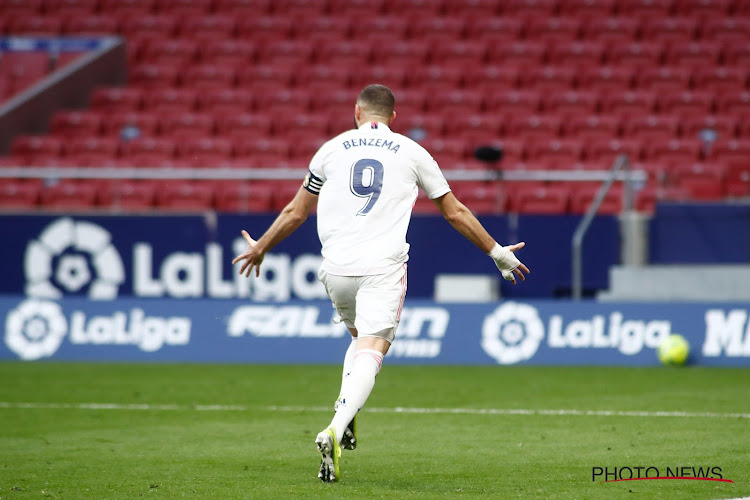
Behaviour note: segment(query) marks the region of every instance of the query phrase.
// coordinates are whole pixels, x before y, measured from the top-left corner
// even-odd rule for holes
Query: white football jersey
[[[324,260],[322,268],[330,274],[348,276],[382,274],[407,261],[409,246],[405,238],[419,187],[433,200],[451,191],[436,162],[424,148],[409,138],[393,132],[383,123],[367,122],[355,130],[347,131],[324,144],[311,160],[309,173],[303,186],[313,194],[319,194],[317,209],[317,222]]]

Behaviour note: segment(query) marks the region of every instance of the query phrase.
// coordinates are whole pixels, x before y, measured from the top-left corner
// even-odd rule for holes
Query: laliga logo
[[[497,308],[491,315],[486,317],[483,324],[481,345],[485,352],[501,364],[511,364],[530,359],[536,352],[544,336],[544,326],[535,308],[530,305],[509,302]]]
[[[63,218],[52,223],[43,230],[38,239],[30,242],[26,250],[24,266],[27,283],[26,288],[27,295],[38,298],[59,299],[65,293],[77,293],[89,285],[88,298],[100,300],[110,300],[117,297],[119,286],[124,282],[124,269],[122,261],[111,241],[110,233],[98,225],[88,222],[80,221],[76,222],[69,218]]]
[[[31,299],[24,302],[7,316],[5,328],[6,330],[5,341],[8,348],[24,360],[34,360],[50,356],[56,352],[60,346],[68,328],[67,321],[59,305],[52,302]]]

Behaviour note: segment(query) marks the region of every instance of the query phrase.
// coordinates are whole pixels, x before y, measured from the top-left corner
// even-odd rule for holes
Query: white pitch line
[[[688,418],[723,418],[750,419],[750,413],[689,412],[671,411],[590,410],[566,409],[519,409],[485,408],[440,408],[394,407],[390,408],[374,407],[364,410],[374,413],[427,414],[507,415],[565,416],[632,417],[652,418],[657,417]],[[106,403],[50,403],[18,402],[0,402],[0,409],[63,409],[141,411],[198,411],[237,412],[254,411],[299,412],[331,412],[333,407],[325,406],[268,406],[258,407],[239,405],[189,405],[167,404],[128,404]]]

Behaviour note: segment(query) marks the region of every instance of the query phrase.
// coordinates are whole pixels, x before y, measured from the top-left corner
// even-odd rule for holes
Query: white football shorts
[[[405,263],[394,267],[394,269],[384,274],[361,276],[347,276],[333,275],[320,268],[317,278],[323,283],[335,309],[348,328],[356,328],[359,338],[371,336],[383,338],[392,344],[399,323],[407,287],[407,267]]]

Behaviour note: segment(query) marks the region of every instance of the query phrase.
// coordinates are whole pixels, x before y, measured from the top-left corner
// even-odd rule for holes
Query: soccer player
[[[522,248],[524,243],[501,247],[468,209],[455,198],[437,164],[425,149],[409,138],[391,131],[389,126],[395,118],[394,97],[390,89],[381,85],[369,85],[359,93],[354,110],[356,128],[339,135],[323,145],[311,160],[309,171],[299,191],[257,242],[243,229],[242,234],[248,243],[247,251],[236,257],[231,263],[243,262],[238,273],[249,276],[254,267],[257,277],[265,254],[300,226],[317,202],[317,222],[324,260],[318,275],[340,317],[353,337],[345,356],[340,394],[335,406],[335,414],[329,426],[317,435],[315,442],[322,457],[318,477],[326,483],[340,479],[339,460],[342,448],[353,450],[356,446],[355,416],[364,405],[373,387],[384,357],[395,337],[406,292],[408,249],[406,235],[418,189],[422,188],[452,226],[491,258],[505,279],[515,284],[517,278],[523,280],[530,270],[515,257],[514,252]]]

